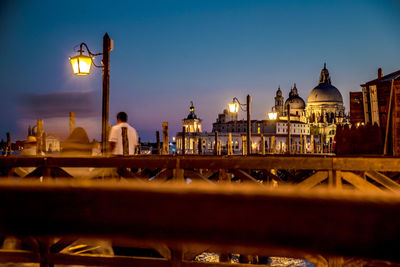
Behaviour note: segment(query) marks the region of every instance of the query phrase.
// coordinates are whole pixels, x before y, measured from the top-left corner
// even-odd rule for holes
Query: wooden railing
[[[0,170],[3,170],[4,176],[13,174],[14,167],[27,167],[32,166],[40,168],[43,177],[52,177],[51,169],[61,167],[125,168],[123,167],[152,170],[144,177],[142,172],[131,175],[132,177],[143,178],[150,178],[154,181],[178,180],[182,181],[187,178],[209,182],[215,182],[220,181],[229,182],[233,179],[250,182],[261,182],[269,185],[272,180],[275,184],[295,184],[299,187],[310,188],[325,184],[331,187],[340,188],[345,184],[363,190],[371,190],[388,189],[396,192],[400,187],[394,180],[400,179],[397,175],[400,171],[400,158],[378,157],[344,157],[322,156],[199,156],[152,156],[111,157],[0,157]],[[309,171],[298,174],[292,171],[290,179],[283,181],[276,174],[277,170],[284,170]],[[99,175],[99,171],[93,175]]]
[[[33,166],[41,168],[44,178],[51,178],[52,168],[67,167],[93,167],[102,168],[129,167],[141,169],[135,174],[143,179],[144,169],[154,170],[151,182],[123,180],[119,182],[111,181],[82,181],[78,179],[66,181],[55,181],[44,179],[42,183],[30,180],[10,181],[6,179],[0,180],[0,235],[15,235],[30,242],[31,251],[0,251],[0,262],[40,262],[43,267],[58,264],[95,265],[102,266],[194,266],[206,264],[193,261],[194,256],[204,251],[264,256],[289,256],[307,259],[318,266],[338,266],[389,265],[387,261],[400,262],[400,246],[397,239],[400,235],[400,196],[397,192],[400,187],[394,179],[400,171],[400,158],[388,158],[270,156],[134,156],[124,157],[75,158],[71,157],[0,157],[0,169],[11,176],[15,167]],[[113,244],[128,244],[133,247],[149,247],[154,249],[163,257],[155,258],[94,255],[73,255],[59,252],[78,237],[100,238],[112,240]],[[283,182],[275,175],[278,170],[308,171],[308,177]],[[251,182],[245,184],[229,183],[234,180]],[[190,185],[182,182],[188,177],[193,181]],[[56,242],[49,237],[62,237]],[[229,266],[229,262],[214,265]],[[361,190],[344,190],[351,187]],[[175,183],[159,183],[169,180]]]

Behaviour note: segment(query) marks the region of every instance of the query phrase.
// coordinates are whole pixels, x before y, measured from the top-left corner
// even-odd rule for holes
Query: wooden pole
[[[290,154],[291,154],[291,133],[290,116],[290,106],[288,103],[287,110],[287,153]]]
[[[247,152],[250,156],[251,152],[251,106],[250,108],[251,103],[251,99],[250,95],[247,95],[247,101],[246,105],[247,111]]]
[[[45,132],[43,132],[42,135],[42,146],[41,150],[44,152],[47,152],[46,146],[47,148],[46,141],[46,136],[47,136]]]
[[[261,154],[264,155],[265,155],[265,150],[266,152],[265,145],[265,138],[263,134],[261,134],[260,146]]]
[[[324,139],[322,134],[320,134],[320,147],[321,145],[320,153],[324,153]]]
[[[390,123],[392,115],[392,111],[393,93],[394,87],[393,89],[394,79],[392,79],[391,82],[390,94],[389,105],[387,116],[387,120],[385,132],[385,137],[383,154],[386,155],[388,152],[388,148],[387,150],[388,145],[389,131],[390,127]]]
[[[160,135],[159,131],[156,131],[156,136],[157,148],[156,152],[158,156],[159,155],[161,154],[160,141]]]
[[[311,153],[315,153],[314,148],[315,150],[314,136],[312,133],[310,137]]]
[[[195,140],[193,146],[193,154],[199,154],[199,137],[196,133],[194,138]],[[197,152],[196,150],[197,148]]]
[[[182,132],[182,147],[181,154],[184,155],[185,155],[186,145],[186,129],[183,125]]]
[[[75,128],[75,112],[70,112],[69,115],[69,133],[72,134],[72,133]]]
[[[303,136],[304,135],[300,134],[300,153],[303,154],[304,152],[304,143]]]
[[[228,137],[227,148],[227,153],[228,155],[232,155],[233,154],[232,145],[232,134],[230,133],[228,133]]]
[[[163,139],[162,154],[167,155],[169,154],[169,139],[168,126],[168,122],[162,122],[163,134]]]
[[[213,132],[215,133],[214,148],[214,154],[217,155],[218,155],[218,133],[217,131]]]
[[[37,120],[37,131],[36,135],[37,141],[37,153],[39,156],[42,152],[42,144],[43,126],[43,120],[39,120],[41,119]]]
[[[138,153],[140,156],[141,152],[141,139],[139,136],[138,141]]]
[[[110,74],[110,58],[111,44],[111,40],[107,32],[103,37],[103,60],[102,58],[103,66],[103,72],[102,91],[103,89],[102,96],[102,151],[103,155],[107,155],[108,145],[108,135],[109,113],[109,96]]]
[[[242,138],[242,155],[247,155],[247,141],[246,139],[247,137],[243,135]]]
[[[271,147],[271,152],[274,153],[276,152],[276,145],[275,136],[271,136],[271,143],[270,141],[271,145],[270,145]]]
[[[203,154],[203,141],[202,141],[203,139],[199,137],[198,140],[198,145],[197,143],[198,147],[198,153],[199,155]]]
[[[6,151],[6,155],[9,156],[11,155],[11,136],[9,132],[6,133],[7,140]]]

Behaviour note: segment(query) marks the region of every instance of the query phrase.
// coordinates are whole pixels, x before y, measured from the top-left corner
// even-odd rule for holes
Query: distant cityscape
[[[335,153],[342,142],[343,136],[341,129],[352,129],[360,132],[368,125],[374,125],[379,128],[378,135],[374,136],[376,145],[367,149],[353,146],[352,152],[348,148],[346,153],[356,153],[361,150],[363,153],[399,155],[400,138],[400,70],[384,76],[380,67],[377,78],[371,81],[360,83],[362,88],[359,92],[350,92],[350,111],[346,112],[344,107],[342,93],[331,83],[331,76],[325,63],[323,65],[318,82],[307,98],[307,103],[301,96],[301,89],[297,89],[296,82],[290,89],[286,99],[280,87],[276,90],[275,99],[275,104],[265,118],[260,120],[251,119],[250,126],[251,137],[250,153],[256,154],[267,153]],[[246,144],[247,120],[238,120],[238,110],[225,109],[218,115],[216,120],[212,125],[212,132],[202,132],[202,119],[196,114],[194,105],[191,101],[188,115],[182,121],[182,126],[186,133],[179,132],[169,140],[169,153],[182,153],[184,143],[184,152],[190,154],[247,154]],[[63,148],[63,143],[58,136],[43,131],[43,120],[38,120],[39,125],[28,126],[27,137],[33,136],[39,140],[40,150],[46,153],[59,153]],[[26,140],[18,141],[10,144],[2,138],[0,148],[4,155],[8,150],[16,152],[24,150]],[[141,153],[155,153],[156,143],[143,143]],[[69,128],[71,133],[75,126],[75,113],[71,111]],[[99,143],[95,140],[91,140],[93,147],[97,147]],[[350,139],[350,131],[345,138]],[[344,150],[339,148],[339,153]],[[183,143],[183,134],[185,138]]]

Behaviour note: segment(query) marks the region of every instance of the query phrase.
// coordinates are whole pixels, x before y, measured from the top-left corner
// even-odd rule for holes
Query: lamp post
[[[92,63],[95,67],[103,69],[102,80],[102,152],[104,156],[107,152],[108,148],[108,133],[109,111],[109,87],[110,57],[110,53],[113,48],[113,39],[112,41],[107,33],[103,37],[103,53],[92,53],[84,42],[79,45],[80,49],[75,52],[79,52],[79,55],[70,58],[71,66],[72,64],[73,73],[77,75],[89,75]],[[103,54],[102,62],[102,66],[98,66],[93,62],[94,57],[98,56]],[[88,55],[84,55],[84,48]]]
[[[247,119],[247,134],[246,132],[247,138],[247,153],[251,155],[251,112],[250,108],[251,104],[251,99],[250,95],[247,95],[246,102],[246,104],[241,104],[239,100],[235,97],[233,99],[232,103],[230,103],[228,104],[229,112],[233,113],[237,113],[240,107],[242,111],[245,111],[243,107],[245,106],[246,107]]]

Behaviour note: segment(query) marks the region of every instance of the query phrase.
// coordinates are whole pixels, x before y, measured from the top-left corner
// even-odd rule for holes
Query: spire
[[[190,108],[190,112],[194,112],[194,106],[193,101],[190,101],[191,105]]]
[[[292,88],[291,92],[293,96],[298,95],[298,91],[296,85],[296,83],[294,83],[294,87]]]
[[[190,101],[191,105],[190,108],[190,112],[188,116],[187,115],[187,119],[197,119],[197,117],[195,113],[195,110],[194,106],[193,101]]]
[[[330,75],[329,77],[329,72],[326,68],[326,63],[324,63],[324,67],[321,71],[320,77],[319,80],[319,84],[331,84]]]
[[[280,84],[278,87],[277,93],[276,91],[276,96],[279,97],[283,96],[282,95],[282,92],[280,88]]]

